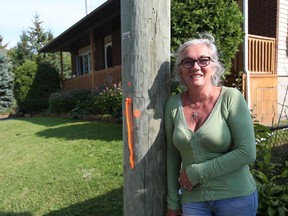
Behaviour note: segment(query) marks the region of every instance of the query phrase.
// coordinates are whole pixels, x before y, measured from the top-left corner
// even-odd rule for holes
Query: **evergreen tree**
[[[23,31],[20,37],[21,40],[13,50],[12,53],[14,66],[13,70],[15,74],[15,82],[14,93],[20,110],[24,112],[40,112],[48,107],[48,99],[51,93],[59,90],[60,86],[59,73],[60,69],[59,62],[59,57],[55,54],[44,54],[37,51],[53,39],[53,35],[50,31],[46,32],[42,26],[43,22],[40,20],[39,15],[36,14],[34,18],[33,25],[27,31]]]
[[[29,46],[32,53],[37,54],[38,54],[38,51],[50,41],[53,39],[53,34],[49,31],[45,32],[43,27],[42,25],[43,21],[40,21],[40,17],[37,13],[34,17],[33,23],[33,27],[30,27],[28,33],[29,37]]]
[[[41,61],[44,62],[48,63],[52,65],[56,68],[59,73],[59,77],[60,75],[61,67],[60,54],[55,52],[56,53],[46,53],[42,55],[41,56]],[[71,54],[67,52],[62,52],[62,56],[63,72],[63,79],[71,79],[72,70],[71,65]]]
[[[0,49],[6,49],[8,45],[8,42],[7,44],[3,44],[3,38],[0,34]]]
[[[13,92],[13,76],[11,72],[10,67],[9,59],[7,56],[6,51],[2,48],[0,48],[0,112],[4,112],[5,111],[12,106],[14,101]]]
[[[22,107],[25,112],[29,112],[31,113],[36,112],[40,112],[48,108],[49,104],[48,102],[51,94],[60,90],[60,83],[59,74],[57,70],[56,70],[54,66],[46,62],[39,62],[41,61],[37,62],[37,70],[32,84],[22,104]]]
[[[22,33],[20,36],[20,42],[17,43],[16,47],[12,48],[9,53],[10,54],[13,65],[13,67],[16,67],[21,65],[27,60],[33,60],[33,57],[34,55],[29,45],[29,36],[27,32],[28,31],[22,31]]]
[[[17,104],[20,111],[23,111],[23,104],[24,104],[28,94],[34,81],[38,68],[38,67],[35,61],[27,60],[23,63],[23,64],[15,68],[14,69],[15,78],[14,81],[15,84],[14,89],[14,93]]]
[[[33,61],[27,60],[24,64],[20,66],[15,69],[15,85],[14,89],[15,95],[19,108],[20,112],[31,113],[35,113],[40,112],[48,108],[48,103],[50,94],[55,92],[60,89],[60,83],[59,74],[55,67],[49,63],[40,61]]]
[[[10,51],[11,59],[13,63],[13,67],[16,67],[21,65],[27,60],[37,61],[37,58],[41,58],[45,55],[44,54],[40,54],[39,55],[38,50],[48,43],[53,39],[53,34],[49,31],[45,31],[42,25],[43,23],[44,22],[40,21],[40,15],[36,14],[33,21],[32,20],[33,26],[28,28],[30,29],[28,30],[22,31],[22,33],[20,36],[20,42],[17,43],[16,47],[15,47]],[[49,54],[47,55],[51,55],[53,54]]]

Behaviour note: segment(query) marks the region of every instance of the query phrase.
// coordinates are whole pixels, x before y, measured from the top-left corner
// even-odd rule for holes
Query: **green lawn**
[[[36,216],[40,215],[51,216],[70,216],[74,215],[85,216],[122,216],[123,202],[122,198],[123,194],[122,138],[122,124],[102,122],[92,122],[52,117],[33,117],[4,120],[0,120],[0,216]]]

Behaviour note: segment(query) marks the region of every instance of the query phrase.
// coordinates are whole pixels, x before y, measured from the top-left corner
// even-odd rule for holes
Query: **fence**
[[[275,146],[288,145],[288,125],[284,125],[276,127],[271,127],[270,129],[272,133],[272,141],[274,145]]]

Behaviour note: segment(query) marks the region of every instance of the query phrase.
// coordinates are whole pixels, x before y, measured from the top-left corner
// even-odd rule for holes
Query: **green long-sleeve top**
[[[181,99],[181,94],[171,96],[168,100],[165,107],[165,129],[167,141],[167,178],[168,188],[167,203],[169,209],[180,209],[182,203],[223,199],[248,195],[252,193],[257,187],[249,169],[249,164],[253,162],[256,158],[256,145],[252,120],[246,101],[240,92],[234,88],[222,87],[221,93],[214,107],[203,125],[195,132],[189,129],[183,111]],[[181,167],[186,170],[189,179],[193,186],[193,190],[189,191],[182,188],[182,195],[178,195],[179,187],[178,177]]]

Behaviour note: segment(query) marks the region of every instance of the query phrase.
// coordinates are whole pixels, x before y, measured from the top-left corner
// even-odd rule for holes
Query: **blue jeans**
[[[232,198],[220,200],[210,201],[183,203],[182,206],[183,216],[255,216],[257,211],[258,205],[258,194],[256,189],[253,193],[247,196],[241,197]]]

